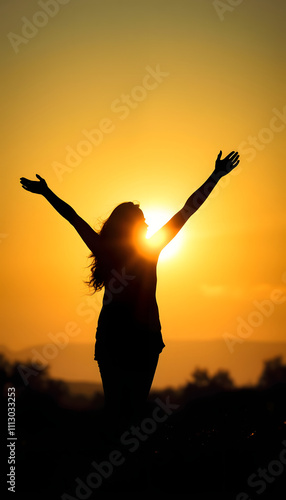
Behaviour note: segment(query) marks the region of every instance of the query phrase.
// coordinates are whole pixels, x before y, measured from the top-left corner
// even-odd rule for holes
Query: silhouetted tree
[[[220,369],[217,372],[211,379],[210,384],[216,386],[225,390],[229,390],[234,388],[234,383],[228,371]]]
[[[268,387],[273,385],[277,383],[286,383],[286,364],[283,365],[282,356],[278,356],[272,359],[264,361],[264,368],[258,382],[258,386],[264,387]]]
[[[196,368],[192,374],[191,374],[193,381],[194,384],[198,387],[204,387],[209,386],[210,382],[210,377],[207,369],[204,369]]]

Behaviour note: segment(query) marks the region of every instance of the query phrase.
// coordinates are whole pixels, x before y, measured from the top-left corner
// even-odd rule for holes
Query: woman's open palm
[[[215,165],[215,173],[219,175],[221,177],[227,174],[233,170],[239,163],[239,156],[238,152],[233,151],[225,157],[226,158],[221,159],[222,153],[222,151],[220,151],[217,157]]]
[[[43,194],[44,192],[47,188],[48,187],[46,182],[40,175],[36,174],[36,176],[39,180],[40,181],[35,181],[24,178],[25,177],[20,178],[20,182],[25,190],[38,194]]]

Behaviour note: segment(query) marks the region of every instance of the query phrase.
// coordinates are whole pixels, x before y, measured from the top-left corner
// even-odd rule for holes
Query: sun
[[[148,226],[147,234],[146,236],[147,240],[161,228],[174,214],[174,213],[166,209],[151,208],[144,210],[145,219]],[[181,230],[175,237],[162,251],[160,255],[160,260],[166,260],[172,257],[177,254],[182,246],[183,234]]]

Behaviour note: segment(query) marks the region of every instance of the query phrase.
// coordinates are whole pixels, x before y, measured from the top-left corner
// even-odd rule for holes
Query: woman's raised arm
[[[170,220],[149,239],[152,247],[160,251],[174,238],[190,217],[192,215],[196,212],[208,197],[220,179],[234,169],[239,163],[239,154],[236,152],[232,152],[223,159],[221,159],[222,152],[221,150],[217,157],[214,170],[207,180],[189,197],[182,209],[175,214]]]
[[[78,215],[73,208],[54,194],[48,186],[45,180],[36,173],[36,177],[40,180],[36,181],[30,180],[23,177],[20,180],[21,184],[24,189],[33,193],[40,194],[46,198],[48,202],[52,205],[59,214],[72,224],[82,239],[95,256],[99,251],[99,235],[80,217]]]

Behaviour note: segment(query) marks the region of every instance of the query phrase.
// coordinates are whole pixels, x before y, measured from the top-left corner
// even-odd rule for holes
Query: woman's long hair
[[[131,202],[124,202],[117,206],[103,224],[98,234],[101,240],[101,253],[98,255],[91,254],[92,261],[90,265],[91,274],[89,279],[86,283],[95,291],[99,291],[104,287],[108,274],[113,267],[124,266],[124,261],[127,256],[128,241],[130,245],[130,239],[134,225],[143,214],[138,204]]]

